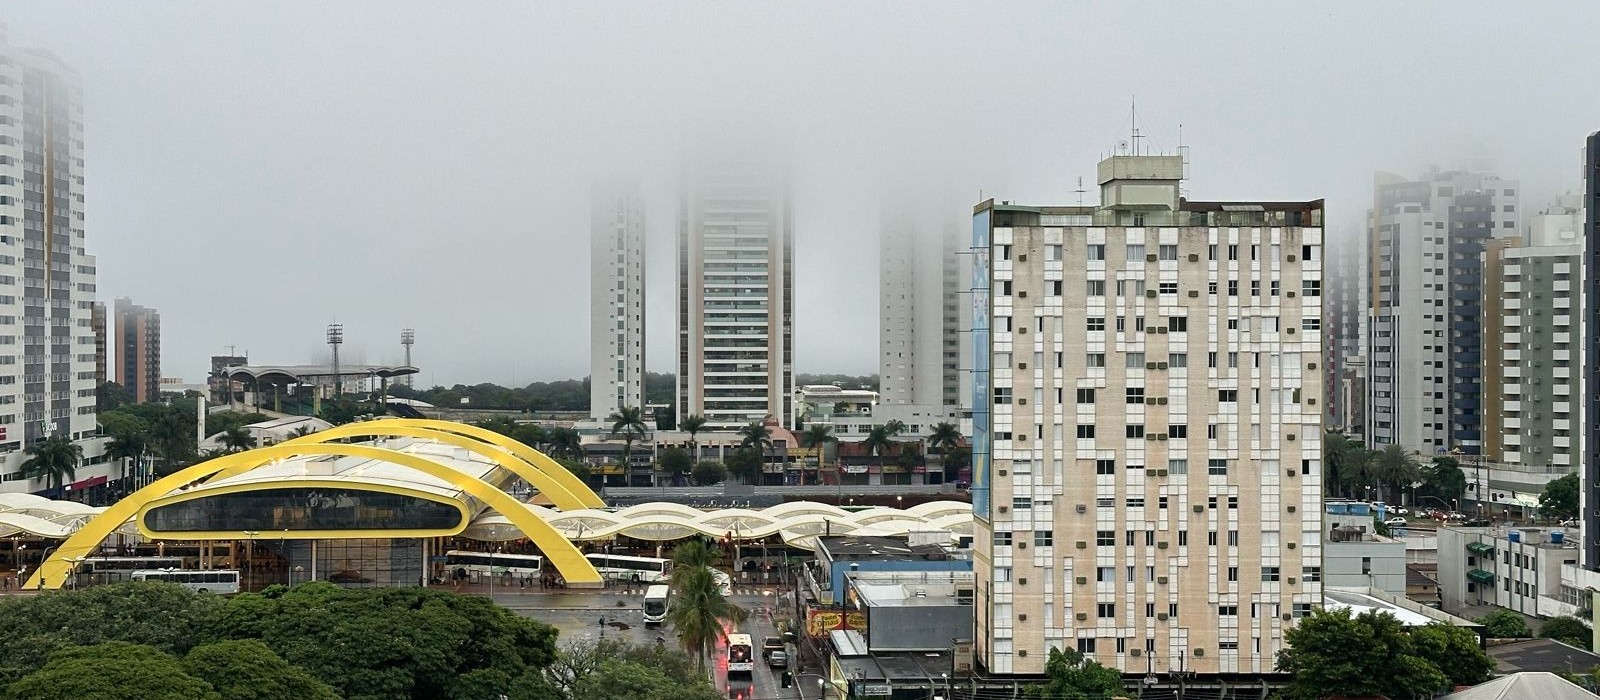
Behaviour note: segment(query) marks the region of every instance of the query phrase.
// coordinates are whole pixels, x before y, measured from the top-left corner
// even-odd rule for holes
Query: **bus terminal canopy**
[[[406,365],[341,365],[336,369],[330,365],[291,365],[285,366],[267,365],[259,366],[241,365],[225,369],[230,380],[277,384],[310,383],[319,378],[338,377],[356,379],[374,377],[386,379],[419,373],[417,367]]]

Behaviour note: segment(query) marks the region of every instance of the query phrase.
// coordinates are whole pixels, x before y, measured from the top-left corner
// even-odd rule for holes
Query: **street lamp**
[[[66,561],[71,565],[68,571],[70,578],[70,582],[69,586],[71,590],[76,590],[76,584],[79,574],[78,568],[87,557],[81,556],[75,557],[67,557]]]
[[[294,587],[292,586],[295,585],[295,575],[299,574],[304,572],[304,567],[297,564],[290,572],[290,587]]]

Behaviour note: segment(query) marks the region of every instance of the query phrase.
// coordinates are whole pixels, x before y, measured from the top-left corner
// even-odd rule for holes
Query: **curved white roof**
[[[0,537],[27,535],[52,539],[65,539],[82,527],[84,523],[105,509],[71,501],[54,500],[31,494],[21,493],[0,493]],[[138,534],[130,522],[118,530],[124,534]]]

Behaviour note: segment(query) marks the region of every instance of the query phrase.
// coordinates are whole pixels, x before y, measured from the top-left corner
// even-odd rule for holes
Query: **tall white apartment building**
[[[100,441],[95,440],[96,339],[92,321],[96,271],[94,257],[86,252],[84,225],[84,146],[82,89],[76,72],[46,51],[13,46],[0,28],[0,450],[5,491],[39,490],[43,483],[18,478],[24,449],[34,441],[56,435],[84,441],[85,465],[77,471],[80,481],[103,473]]]
[[[683,195],[678,244],[678,416],[704,415],[711,430],[727,430],[771,416],[785,427],[793,427],[793,231],[789,189],[785,178],[763,165],[723,163],[692,170]]]
[[[645,349],[645,284],[644,237],[645,225],[642,199],[635,183],[609,183],[595,186],[591,198],[591,374],[590,418],[603,421],[621,407],[644,407]]]
[[[1074,649],[1121,672],[1261,673],[1270,671],[1293,620],[1321,603],[1321,317],[1323,202],[1194,202],[1181,199],[1182,157],[1115,156],[1099,163],[1100,206],[1023,206],[985,201],[974,212],[972,285],[974,362],[973,432],[977,659],[991,674],[1041,674],[1052,648]]]
[[[1488,240],[1519,234],[1518,183],[1482,173],[1436,170],[1417,182],[1385,174],[1377,176],[1374,207],[1369,213],[1369,302],[1372,306],[1368,345],[1367,441],[1374,445],[1396,444],[1429,455],[1459,449],[1464,454],[1479,454],[1483,444],[1481,347],[1483,274],[1481,256]]]
[[[941,220],[923,208],[886,212],[882,223],[880,242],[880,337],[879,360],[880,400],[884,405],[921,405],[931,407],[954,407],[960,404],[959,360],[961,293],[961,276],[957,252],[963,247],[956,220]]]

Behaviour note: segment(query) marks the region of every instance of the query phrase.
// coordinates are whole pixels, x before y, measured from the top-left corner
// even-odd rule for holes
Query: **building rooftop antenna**
[[[1183,136],[1183,126],[1180,122],[1178,125],[1178,144],[1177,148],[1178,154],[1181,159],[1181,175],[1179,191],[1180,198],[1187,199],[1189,192],[1185,184],[1189,179],[1190,175],[1189,168],[1190,163],[1189,158],[1189,147],[1184,143]]]
[[[1136,96],[1131,98],[1130,118],[1131,134],[1131,144],[1132,155],[1136,156],[1140,155],[1140,139],[1145,138],[1141,135],[1137,120]]]
[[[1077,206],[1083,206],[1084,202],[1084,195],[1087,191],[1083,185],[1083,179],[1080,175],[1077,179],[1077,187],[1074,191],[1077,195]]]

